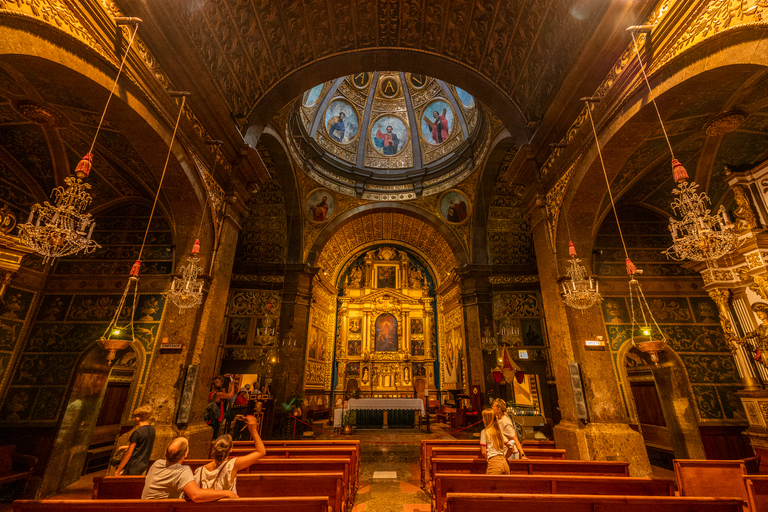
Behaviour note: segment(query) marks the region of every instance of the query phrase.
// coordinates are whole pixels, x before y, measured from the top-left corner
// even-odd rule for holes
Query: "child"
[[[506,438],[500,428],[493,410],[489,408],[482,411],[482,415],[485,427],[481,433],[480,442],[482,455],[487,459],[487,467],[486,474],[510,474],[510,470],[507,461],[507,453],[509,446],[513,441]]]
[[[155,438],[155,429],[150,423],[152,413],[152,409],[150,405],[145,405],[138,408],[134,411],[134,418],[138,427],[130,436],[128,446],[121,446],[118,450],[126,449],[125,453],[116,470],[116,475],[141,475],[147,469]]]

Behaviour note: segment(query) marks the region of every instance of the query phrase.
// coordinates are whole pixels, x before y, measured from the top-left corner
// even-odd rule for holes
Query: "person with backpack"
[[[228,459],[233,442],[230,435],[224,434],[216,439],[214,445],[213,460],[207,464],[198,468],[194,473],[194,481],[202,489],[211,489],[219,491],[231,491],[236,493],[236,479],[238,471],[248,468],[266,455],[266,449],[258,433],[256,418],[252,415],[247,415],[245,419],[247,427],[254,441],[255,451],[243,456]]]
[[[522,445],[519,440],[518,433],[522,430],[517,428],[517,424],[507,415],[507,404],[503,399],[498,398],[493,401],[492,408],[500,428],[505,437],[513,441],[511,455],[507,460],[522,459],[526,458]]]
[[[218,376],[214,378],[212,386],[213,388],[209,395],[208,404],[205,413],[205,422],[213,428],[213,438],[216,439],[219,434],[219,430],[221,423],[224,419],[225,410],[225,402],[235,394],[235,384],[230,373],[230,382],[227,390],[225,391],[223,383],[224,381],[224,376]]]

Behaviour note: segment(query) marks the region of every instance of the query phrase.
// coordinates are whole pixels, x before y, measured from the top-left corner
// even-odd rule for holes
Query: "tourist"
[[[507,455],[509,448],[513,441],[505,437],[501,430],[497,419],[492,409],[486,409],[482,411],[482,415],[485,427],[481,433],[480,442],[482,456],[486,458],[487,462],[487,467],[486,474],[509,474],[510,470],[507,461]]]
[[[197,469],[194,474],[194,481],[202,489],[228,490],[236,493],[236,478],[238,471],[247,468],[266,455],[266,450],[256,428],[257,423],[254,416],[249,415],[244,418],[254,441],[255,450],[247,455],[233,458],[228,460],[228,456],[232,447],[232,437],[225,434],[216,439],[214,446],[213,461]]]
[[[503,399],[497,398],[492,405],[492,409],[499,424],[500,429],[506,438],[513,440],[511,455],[507,460],[520,459],[526,459],[524,451],[518,437],[516,428],[514,423],[506,413],[507,405]]]
[[[148,404],[137,408],[134,412],[134,418],[137,428],[131,435],[129,439],[129,445],[125,446],[121,446],[118,450],[126,450],[116,470],[116,475],[141,475],[147,469],[155,438],[155,430],[153,426],[149,424],[152,413],[152,408]]]
[[[166,449],[166,458],[157,460],[150,468],[147,474],[141,498],[146,499],[178,499],[184,496],[197,503],[214,501],[224,498],[238,498],[237,494],[229,490],[202,489],[195,483],[193,474],[190,466],[180,464],[187,456],[189,449],[188,439],[179,436],[171,442]]]
[[[234,401],[234,405],[246,405],[248,402],[248,389],[242,387],[238,392],[236,397]],[[246,386],[251,387],[247,383]]]
[[[224,380],[224,376],[218,376],[214,378],[212,385],[212,390],[209,395],[208,403],[214,402],[218,404],[219,414],[210,419],[206,419],[206,421],[213,429],[213,437],[214,439],[218,437],[219,429],[221,423],[224,419],[225,407],[225,402],[235,395],[233,375],[229,375],[230,380],[228,388],[225,392],[223,384]]]

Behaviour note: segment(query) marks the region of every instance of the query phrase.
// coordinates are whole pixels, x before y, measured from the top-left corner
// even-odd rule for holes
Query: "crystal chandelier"
[[[673,177],[678,186],[672,193],[677,196],[671,203],[672,211],[682,218],[678,220],[670,217],[669,229],[673,239],[673,245],[663,252],[668,258],[680,261],[688,259],[710,264],[739,246],[740,242],[732,224],[728,218],[723,205],[713,216],[707,206],[711,201],[706,192],[697,193],[698,184],[687,182],[689,177],[683,165],[676,159],[655,98],[651,98],[672,158]],[[635,33],[650,33],[652,26],[632,26],[627,29],[631,35],[641,71],[650,94],[653,92],[640,55]]]
[[[196,239],[190,254],[187,258],[187,264],[180,267],[181,277],[175,276],[168,294],[170,300],[179,308],[181,314],[186,309],[198,307],[202,302],[204,281],[198,278],[199,274],[204,274],[204,268],[198,264],[200,260],[199,254],[200,250],[200,243],[199,239],[208,204],[209,194],[207,190],[205,190],[206,198],[201,214],[201,218]],[[219,140],[206,141],[206,144],[216,145],[216,153],[210,179],[213,179],[218,159],[218,149],[223,142]]]
[[[589,276],[585,267],[581,264],[581,260],[576,257],[576,252],[573,242],[569,242],[569,253],[570,257],[566,274],[567,279],[562,283],[563,293],[563,301],[570,307],[582,310],[587,309],[601,302],[602,298],[598,290],[598,284],[596,280]]]
[[[522,330],[520,318],[514,318],[504,315],[499,322],[499,341],[501,346],[516,346],[522,343]]]
[[[88,191],[91,187],[89,183],[84,183],[81,178],[85,177],[88,173],[78,172],[76,177],[65,177],[66,188],[57,186],[52,193],[54,205],[47,201],[42,205],[37,204],[33,205],[27,222],[19,225],[19,237],[25,245],[44,257],[44,262],[57,258],[81,252],[90,253],[101,246],[91,239],[96,224],[85,210],[92,200]]]
[[[187,257],[187,265],[180,267],[181,277],[175,276],[168,294],[169,299],[179,308],[181,314],[186,309],[197,307],[202,302],[204,281],[197,277],[203,272],[203,268],[197,264],[200,259],[198,256],[200,247],[199,240],[196,240],[192,250],[191,255]]]
[[[669,218],[669,229],[672,235],[673,245],[663,252],[668,257],[678,261],[687,260],[712,262],[723,256],[740,245],[738,237],[723,205],[713,215],[706,205],[711,201],[705,192],[697,193],[698,184],[688,183],[684,168],[681,173],[678,169],[682,167],[677,160],[672,160],[678,185],[672,192],[677,196],[671,203],[672,210],[681,219]]]
[[[133,32],[114,81],[89,150],[76,166],[75,173],[76,177],[68,177],[64,179],[66,187],[56,187],[52,192],[54,205],[47,201],[42,205],[38,204],[33,205],[27,222],[19,225],[19,237],[22,243],[44,257],[44,263],[62,257],[83,252],[90,253],[101,246],[91,239],[95,225],[90,214],[84,212],[92,200],[88,191],[92,186],[81,181],[89,176],[92,165],[94,147],[108,107],[134,40],[141,20],[137,18],[115,17],[117,25],[134,25]]]
[[[481,347],[483,351],[488,352],[495,352],[499,347],[497,339],[493,332],[493,328],[489,326],[488,318],[486,318],[485,325],[481,339]]]

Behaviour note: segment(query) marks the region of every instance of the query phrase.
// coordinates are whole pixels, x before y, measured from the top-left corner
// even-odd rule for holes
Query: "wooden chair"
[[[748,503],[750,512],[759,512],[768,511],[768,475],[749,475],[743,477],[747,494]]]
[[[657,496],[653,497],[643,496],[556,495],[525,494],[447,493],[446,512],[497,512],[501,511],[530,512],[642,512],[650,511],[657,512],[739,512],[741,508],[740,500],[724,498],[679,497]]]
[[[675,459],[673,463],[678,489],[681,496],[711,497],[722,498],[731,497],[741,499],[746,510],[747,497],[743,477],[747,473],[743,461],[739,460],[709,460]]]

